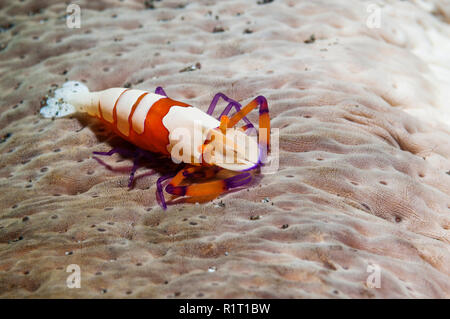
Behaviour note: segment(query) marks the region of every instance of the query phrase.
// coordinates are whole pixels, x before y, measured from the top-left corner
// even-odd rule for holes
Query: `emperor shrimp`
[[[55,96],[47,100],[47,104],[40,110],[41,115],[47,118],[62,117],[79,112],[83,112],[98,119],[118,135],[138,147],[139,152],[135,153],[133,166],[130,173],[129,186],[131,186],[142,152],[162,155],[184,165],[179,171],[159,177],[156,184],[156,196],[163,209],[167,208],[164,192],[171,194],[174,198],[183,197],[192,202],[210,200],[231,189],[244,186],[252,180],[252,173],[263,165],[269,152],[270,138],[270,120],[267,99],[260,95],[244,106],[220,92],[215,95],[206,113],[200,109],[185,103],[169,98],[160,86],[153,93],[139,89],[113,88],[91,93],[88,88],[80,82],[71,81],[65,83],[62,88],[55,91]],[[259,107],[259,124],[258,131],[245,115]],[[126,157],[130,153],[120,148],[114,148],[108,152],[94,152],[94,154],[109,156],[116,153]],[[228,104],[216,120],[212,115],[220,99],[225,100]],[[244,126],[236,127],[241,120],[245,122]],[[191,182],[199,178],[204,180],[200,183]],[[232,174],[223,174],[219,177],[221,170]],[[234,108],[234,115],[228,116]]]

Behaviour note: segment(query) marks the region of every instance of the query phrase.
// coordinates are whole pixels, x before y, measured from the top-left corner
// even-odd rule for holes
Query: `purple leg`
[[[105,167],[109,170],[117,172],[127,172],[132,168],[130,167],[121,167],[115,168],[106,163],[102,160],[99,158],[95,156],[93,156],[93,160],[94,159],[100,164]]]
[[[163,210],[165,210],[167,209],[167,205],[165,200],[164,195],[162,184],[164,181],[175,176],[176,174],[177,173],[173,173],[171,174],[165,175],[160,177],[157,181],[157,191],[156,193],[157,197],[161,203]]]
[[[129,180],[128,187],[131,188],[133,183],[135,174],[137,170],[139,167],[139,161],[141,157],[151,158],[151,156],[138,149],[134,152],[129,150],[117,147],[116,147],[107,152],[93,152],[93,154],[105,156],[110,156],[116,153],[120,154],[121,156],[134,158],[133,163],[133,165],[131,169]],[[95,157],[94,158],[95,160],[106,167],[111,170],[114,170],[111,166],[107,164],[103,161]]]
[[[130,173],[128,187],[130,188],[132,187],[135,174],[136,171],[139,167],[139,161],[140,157],[139,156],[135,158],[133,162],[133,166]]]
[[[120,154],[121,156],[128,157],[135,155],[135,153],[126,149],[118,147],[116,147],[107,152],[93,152],[93,154],[105,156],[110,156],[116,153]]]
[[[155,94],[162,95],[167,97],[167,95],[162,87],[157,87],[155,91]]]
[[[242,106],[241,104],[234,100],[228,97],[224,94],[219,92],[214,97],[207,111],[207,115],[212,115],[215,109],[220,98],[224,100],[229,103],[227,106],[218,118],[218,121],[224,115],[228,115],[232,108],[234,107],[237,113],[238,112],[239,112]],[[247,125],[249,129],[250,128],[255,127],[247,117],[242,118]]]

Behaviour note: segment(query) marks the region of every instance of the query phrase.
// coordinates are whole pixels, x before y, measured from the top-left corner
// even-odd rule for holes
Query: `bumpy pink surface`
[[[336,298],[450,298],[450,138],[448,101],[450,65],[448,59],[450,14],[448,1],[384,2],[380,9],[380,28],[367,27],[373,13],[365,1],[276,1],[260,5],[255,1],[152,1],[155,9],[146,9],[142,1],[81,1],[81,29],[69,29],[65,22],[66,5],[61,1],[0,1],[0,18],[5,32],[0,33],[1,140],[0,189],[0,297],[129,297],[178,298],[222,297],[293,298],[329,297]],[[274,175],[261,175],[249,189],[227,194],[212,202],[198,205],[178,204],[163,212],[154,199],[157,174],[139,178],[133,191],[127,190],[128,173],[109,171],[92,159],[91,151],[107,150],[121,141],[93,119],[82,116],[53,120],[40,118],[38,112],[43,95],[67,79],[84,81],[92,91],[121,85],[152,90],[160,84],[172,98],[206,109],[213,95],[220,91],[244,103],[261,94],[268,98],[273,128],[280,128],[280,168]],[[66,287],[67,265],[76,264],[81,267],[81,289],[70,289]],[[368,265],[380,266],[380,288],[368,287]],[[132,160],[114,156],[106,161],[115,167],[129,166]],[[202,69],[189,72],[178,72],[198,62]],[[142,167],[137,176],[148,171]]]

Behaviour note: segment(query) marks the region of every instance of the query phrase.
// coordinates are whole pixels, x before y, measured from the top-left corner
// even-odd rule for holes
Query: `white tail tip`
[[[67,102],[74,94],[83,93],[88,93],[89,89],[83,83],[75,81],[68,81],[60,88],[56,90],[54,96],[47,99],[45,106],[40,109],[40,113],[43,117],[48,118],[59,117],[63,117],[77,112],[77,108],[73,105]]]

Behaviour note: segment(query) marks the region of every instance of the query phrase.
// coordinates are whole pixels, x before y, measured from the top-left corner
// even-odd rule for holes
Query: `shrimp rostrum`
[[[90,93],[86,86],[79,82],[69,81],[61,88],[55,91],[55,96],[47,100],[47,104],[39,112],[45,117],[62,117],[78,112],[84,112],[91,116],[95,117],[124,139],[130,142],[142,150],[166,156],[176,163],[184,163],[183,167],[177,172],[160,177],[157,181],[156,195],[162,207],[166,209],[165,192],[176,197],[184,197],[191,202],[210,200],[227,191],[248,184],[252,179],[252,173],[265,163],[270,146],[270,120],[267,101],[263,96],[259,96],[243,107],[237,102],[220,93],[215,95],[206,113],[198,108],[169,98],[160,86],[154,93],[137,89],[115,88]],[[259,107],[259,125],[257,130],[246,115],[250,112]],[[225,100],[228,104],[216,120],[212,115],[220,99]],[[98,155],[110,155],[124,152],[117,148],[107,152],[93,152]],[[130,186],[138,166],[136,158],[130,176]],[[244,126],[238,126],[242,119]],[[199,179],[203,182],[197,183]]]

